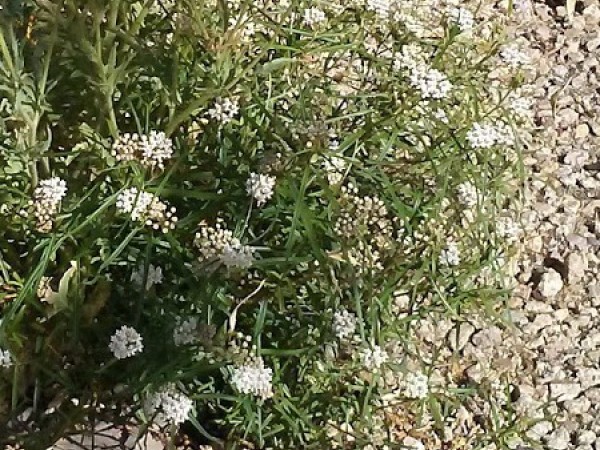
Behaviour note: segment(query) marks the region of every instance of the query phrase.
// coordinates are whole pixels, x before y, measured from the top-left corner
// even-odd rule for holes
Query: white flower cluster
[[[467,181],[460,184],[457,188],[457,194],[460,204],[468,208],[471,208],[477,205],[478,199],[478,190],[474,184],[468,181]]]
[[[334,229],[339,236],[350,239],[367,234],[372,236],[381,248],[385,247],[386,242],[393,234],[393,227],[391,221],[388,216],[388,212],[384,202],[378,196],[362,196],[358,195],[358,188],[351,183],[346,187],[342,187],[342,194],[339,201],[342,206],[342,210],[335,224]]]
[[[146,291],[150,290],[154,285],[161,284],[163,280],[163,275],[161,266],[155,266],[149,263],[147,277],[146,281],[145,286]],[[136,287],[141,288],[144,283],[144,264],[140,264],[136,270],[132,272],[130,280]]]
[[[328,20],[324,11],[316,7],[312,7],[304,10],[304,15],[303,22],[307,27],[313,28],[324,23]]]
[[[425,398],[428,394],[429,390],[428,383],[428,379],[426,375],[420,372],[411,372],[405,376],[403,381],[404,387],[404,395],[409,398],[414,399],[420,399]]]
[[[419,90],[421,93],[422,98],[441,99],[447,98],[451,90],[452,86],[446,75],[436,69],[431,68],[426,65],[420,65],[413,69],[412,69],[409,77],[411,85]]]
[[[155,418],[159,422],[172,424],[178,426],[187,420],[194,407],[194,402],[186,395],[179,391],[173,383],[170,383],[150,395],[147,399],[144,406],[147,413]]]
[[[344,175],[348,165],[345,159],[337,156],[333,156],[328,158],[323,161],[323,167],[327,175],[327,180],[329,185],[333,186],[338,184],[342,182]]]
[[[250,358],[241,365],[234,368],[231,379],[232,386],[239,392],[243,394],[250,394],[263,399],[267,399],[273,397],[272,382],[272,375],[273,373],[271,368],[265,367],[263,359],[259,357]]]
[[[366,0],[366,9],[369,11],[375,11],[376,15],[383,19],[389,18],[392,9],[393,3],[391,0]]]
[[[217,219],[216,223],[214,227],[209,226],[205,221],[200,222],[200,230],[196,233],[194,243],[201,253],[200,260],[205,261],[213,259],[219,259],[221,263],[230,268],[248,269],[254,262],[254,253],[251,247],[241,243],[239,239],[233,236],[233,232],[225,227],[222,219]]]
[[[505,239],[508,243],[512,243],[516,242],[521,233],[521,228],[519,224],[512,218],[507,216],[503,216],[496,220],[496,233],[500,238]]]
[[[418,44],[412,43],[403,46],[400,52],[394,54],[394,69],[397,70],[405,69],[414,70],[426,64],[426,59],[422,48]]]
[[[525,96],[519,95],[519,92],[512,92],[507,98],[508,104],[508,108],[521,119],[527,119],[531,118],[532,114],[532,110],[533,102],[532,98]]]
[[[344,309],[334,312],[333,323],[333,330],[336,336],[340,341],[344,341],[353,336],[356,330],[357,324],[357,318],[355,314],[351,313]]]
[[[164,132],[159,132],[152,130],[149,135],[144,135],[126,133],[122,135],[113,143],[112,154],[119,161],[139,161],[145,167],[164,169],[165,161],[169,160],[173,154],[173,144],[172,140],[168,138]]]
[[[496,145],[507,145],[509,146],[514,144],[514,134],[508,125],[502,122],[498,121],[493,124],[491,123],[474,123],[471,129],[467,133],[466,137],[469,143],[472,148],[488,149]]]
[[[33,208],[37,223],[36,228],[41,232],[49,232],[52,228],[54,219],[59,210],[62,199],[66,196],[67,190],[66,182],[58,177],[54,177],[46,180],[41,180],[38,187],[34,190],[33,199],[29,203]]]
[[[119,194],[116,204],[117,209],[121,213],[130,215],[132,221],[137,221],[141,222],[155,230],[161,230],[164,234],[175,228],[176,223],[178,220],[175,207],[170,207],[153,194],[132,187],[125,190]]]
[[[12,355],[9,350],[6,350],[0,349],[0,368],[10,368],[13,364],[13,360]]]
[[[263,205],[273,196],[276,179],[274,176],[259,174],[252,172],[246,183],[247,193],[256,200],[259,207]]]
[[[230,98],[217,98],[214,103],[213,107],[208,110],[208,115],[211,119],[216,120],[222,124],[228,123],[234,119],[239,112],[239,105],[238,100],[235,96]]]
[[[362,366],[368,370],[379,369],[382,365],[388,361],[389,357],[388,353],[378,345],[373,345],[372,348],[366,348],[362,350],[359,355]]]
[[[472,13],[467,9],[459,7],[452,7],[449,11],[449,17],[452,23],[456,24],[459,28],[461,32],[465,33],[469,33],[473,29],[474,23],[474,17]]]
[[[109,345],[109,349],[117,359],[124,359],[135,355],[143,351],[143,347],[142,336],[133,328],[125,325],[114,332]]]
[[[504,47],[501,51],[500,56],[504,62],[508,65],[513,68],[519,68],[530,64],[531,60],[529,56],[525,52],[521,50],[517,44],[513,44]]]
[[[449,267],[456,266],[460,264],[460,252],[456,243],[454,242],[449,242],[446,246],[441,252],[439,256],[439,263],[443,266]]]
[[[173,332],[173,339],[176,346],[188,345],[196,343],[199,340],[198,335],[198,317],[191,317],[184,320],[178,316],[175,328]]]

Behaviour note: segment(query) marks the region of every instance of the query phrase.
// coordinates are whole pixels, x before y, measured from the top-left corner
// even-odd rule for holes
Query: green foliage
[[[462,319],[469,310],[495,311],[506,297],[505,264],[510,255],[509,245],[495,226],[514,201],[518,140],[479,148],[468,139],[474,123],[500,123],[515,128],[522,121],[510,108],[509,95],[519,83],[520,71],[510,69],[494,82],[490,74],[501,65],[502,15],[479,20],[471,35],[458,27],[445,9],[424,16],[417,6],[397,6],[432,28],[420,31],[399,20],[388,20],[363,2],[320,4],[328,20],[311,24],[305,17],[313,2],[234,2],[85,0],[13,2],[0,12],[0,230],[0,297],[1,305],[0,348],[10,349],[15,364],[0,371],[0,422],[31,408],[38,431],[24,434],[26,449],[45,448],[90,416],[84,405],[111,404],[144,420],[153,418],[141,406],[156,390],[172,382],[196,403],[188,422],[202,440],[233,448],[366,448],[399,448],[404,435],[395,421],[418,423],[428,412],[435,423],[424,442],[439,442],[445,419],[455,414],[467,395],[484,395],[482,386],[466,384],[458,376],[419,400],[398,393],[407,372],[439,372],[436,350],[424,355],[416,334],[423,320]],[[148,164],[139,153],[125,161],[114,145],[130,133],[149,136],[160,131],[175,150],[163,167]],[[400,59],[408,44],[418,47],[425,69],[442,72],[452,86],[450,93],[427,95]],[[254,256],[248,268],[229,264],[222,250],[203,256],[202,232],[217,224],[231,231],[233,255],[245,246]],[[231,379],[249,360],[272,369],[273,398],[243,394]],[[143,338],[143,352],[117,360],[108,348],[112,334],[123,325],[134,327]],[[66,181],[67,191],[48,218],[40,218],[40,191],[53,176]],[[134,187],[133,204],[145,193],[154,195],[161,214],[144,210],[140,222],[123,213],[122,198]],[[274,195],[252,198],[247,182],[253,173],[275,178]],[[472,448],[492,442],[502,446],[505,429],[488,419]],[[356,330],[342,339],[333,325],[342,310],[356,319]],[[182,320],[195,319],[186,345],[175,345],[173,334]],[[388,361],[370,368],[362,355],[379,347],[388,354]],[[146,224],[161,222],[172,206],[179,220],[165,233]],[[467,181],[477,192],[475,204],[465,205],[458,193]],[[449,264],[445,255],[456,243],[460,262]],[[393,408],[381,399],[395,394]]]

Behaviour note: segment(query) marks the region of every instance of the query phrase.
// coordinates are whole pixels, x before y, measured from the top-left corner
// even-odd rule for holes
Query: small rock
[[[590,410],[591,404],[590,400],[585,397],[581,397],[576,399],[567,401],[565,403],[565,409],[571,414],[576,415],[580,415],[585,413]]]
[[[563,287],[563,282],[560,274],[553,269],[550,269],[542,275],[542,279],[540,283],[539,288],[541,295],[546,298],[552,299],[560,292]]]
[[[593,431],[589,430],[587,430],[579,433],[577,437],[577,443],[580,445],[588,445],[594,443],[596,440],[596,435]]]
[[[580,394],[581,390],[581,386],[577,383],[550,383],[550,396],[558,401],[573,400]]]
[[[600,384],[600,369],[588,368],[579,368],[577,379],[581,385],[581,387],[585,390],[589,388]]]
[[[589,128],[587,124],[583,123],[579,125],[578,125],[575,130],[575,138],[578,139],[582,139],[586,138],[589,134]]]
[[[559,309],[554,312],[554,318],[556,321],[561,322],[568,318],[570,314],[568,309],[564,308],[563,309]]]
[[[450,348],[454,351],[462,350],[469,340],[475,331],[475,327],[467,322],[463,322],[455,328],[451,330],[448,336]]]
[[[403,440],[402,442],[403,446],[410,448],[413,450],[425,450],[425,448],[424,444],[420,441],[410,436],[406,436]]]
[[[570,436],[568,432],[565,428],[561,427],[556,430],[549,436],[546,441],[548,448],[555,450],[564,450],[568,448],[570,441]]]
[[[535,441],[539,441],[551,432],[553,427],[550,421],[540,421],[535,424],[526,432],[526,436],[530,439]]]
[[[551,313],[554,311],[551,305],[541,301],[535,300],[529,300],[525,305],[525,309],[530,312],[539,314],[542,313]]]
[[[585,272],[587,269],[587,262],[581,254],[577,253],[572,253],[568,256],[567,260],[568,274],[569,282],[573,283],[583,277]]]

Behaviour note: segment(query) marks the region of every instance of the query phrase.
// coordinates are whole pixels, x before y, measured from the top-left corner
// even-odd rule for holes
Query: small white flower
[[[164,278],[161,267],[150,264],[148,268],[146,283],[145,287],[146,291],[150,290],[154,285],[161,284]],[[139,288],[143,285],[144,271],[144,264],[140,264],[140,265],[136,271],[132,272],[130,280]]]
[[[446,113],[443,109],[437,109],[433,114],[436,119],[446,124],[450,123],[449,122],[449,119]]]
[[[10,368],[13,364],[13,360],[12,355],[9,350],[6,350],[0,349],[0,367],[3,368]]]
[[[445,248],[441,251],[439,258],[439,263],[444,266],[448,267],[452,266],[456,266],[460,264],[460,253],[457,244],[453,242],[449,242]]]
[[[197,328],[198,328],[198,317],[191,317],[184,320],[178,316],[176,326],[173,333],[173,339],[176,346],[188,345],[196,343],[198,340]]]
[[[239,105],[238,100],[235,96],[231,98],[217,98],[214,103],[213,107],[208,110],[208,116],[212,119],[216,120],[222,124],[228,123],[234,119],[239,112]]]
[[[452,7],[449,12],[449,16],[452,22],[456,24],[459,28],[461,32],[465,33],[469,33],[473,29],[474,23],[474,18],[472,13],[468,9],[457,7]]]
[[[276,178],[272,176],[262,174],[258,174],[253,172],[250,176],[246,183],[247,193],[256,200],[259,207],[263,205],[273,196]]]
[[[308,27],[312,28],[321,24],[327,21],[326,15],[324,11],[316,7],[312,7],[304,10],[304,16],[303,23]]]
[[[163,170],[165,161],[171,158],[173,153],[173,144],[172,140],[168,138],[164,132],[158,132],[153,130],[147,135],[142,135],[126,133],[122,135],[113,143],[112,154],[119,161],[140,161],[142,165],[153,168],[157,167]]]
[[[464,206],[468,208],[471,208],[477,205],[478,199],[478,191],[474,184],[468,181],[467,181],[460,184],[457,188],[457,194],[459,202]]]
[[[488,149],[496,145],[507,145],[509,146],[514,144],[514,134],[508,125],[502,122],[498,121],[493,124],[489,123],[474,123],[471,129],[467,133],[466,138],[472,148]]]
[[[212,227],[205,222],[201,222],[199,231],[196,233],[194,243],[199,250],[201,255],[199,259],[202,261],[209,261],[218,258],[222,264],[230,268],[246,269],[252,265],[254,261],[254,251],[252,247],[242,244],[239,239],[233,236],[233,232],[225,227],[222,219],[217,219],[216,225]]]
[[[335,156],[331,156],[333,157],[328,158],[323,161],[323,167],[327,175],[327,180],[329,185],[333,186],[339,184],[343,180],[344,174],[346,170],[348,165],[345,159]]]
[[[346,340],[354,334],[356,330],[357,324],[357,319],[355,315],[351,313],[344,309],[334,312],[333,325],[333,330],[338,339],[342,341]]]
[[[426,65],[426,58],[425,53],[422,47],[415,43],[411,43],[403,46],[400,52],[395,54],[394,65],[394,69],[397,70],[406,69],[413,70]]]
[[[467,134],[467,139],[472,148],[480,148],[485,149],[490,148],[496,144],[495,134],[495,130],[493,126],[489,124],[474,123],[471,129]]]
[[[392,0],[367,0],[366,5],[366,9],[370,11],[374,11],[380,18],[384,19],[389,18],[391,10],[392,4]]]
[[[423,65],[415,68],[411,71],[410,78],[410,82],[412,86],[418,89],[421,93],[422,98],[442,99],[448,97],[452,85],[447,78],[445,74],[435,69]]]
[[[523,119],[531,118],[532,113],[532,108],[533,102],[531,98],[522,96],[517,93],[512,92],[507,98],[508,104],[508,108],[519,117]]]
[[[160,422],[167,422],[177,426],[186,421],[194,408],[194,402],[189,397],[177,390],[176,386],[170,383],[150,395],[147,399],[144,405],[146,412]]]
[[[501,58],[512,68],[518,68],[530,64],[531,61],[529,57],[525,52],[521,50],[517,44],[512,44],[503,48],[500,53]]]
[[[141,335],[133,328],[124,325],[116,331],[111,338],[109,348],[113,354],[118,359],[124,359],[135,355],[143,351],[143,344]]]
[[[425,398],[428,394],[429,389],[428,386],[428,379],[423,373],[419,372],[413,372],[415,373],[410,373],[405,376],[404,381],[405,388],[404,389],[404,395],[409,398],[416,399],[420,399]]]
[[[273,396],[272,383],[272,369],[264,366],[264,362],[261,357],[256,357],[240,366],[234,368],[231,378],[231,383],[236,390],[243,394],[250,394],[265,399],[269,398]]]
[[[372,370],[380,368],[384,363],[388,361],[388,355],[386,351],[377,345],[373,345],[372,348],[366,348],[361,351],[359,356],[362,364],[367,370]]]
[[[41,180],[33,195],[33,200],[29,202],[33,207],[35,216],[37,221],[37,229],[42,232],[49,232],[52,228],[54,219],[59,210],[60,204],[67,192],[66,182],[58,177],[54,177],[46,180]]]
[[[174,228],[178,220],[175,207],[169,207],[167,203],[161,201],[158,197],[151,193],[141,191],[134,187],[123,190],[118,196],[116,203],[116,208],[120,213],[129,215],[132,221],[142,222],[147,226],[155,230],[160,230],[165,233]]]
[[[233,239],[231,243],[224,246],[220,259],[225,266],[230,268],[247,269],[252,266],[255,260],[253,249],[249,246],[241,244],[238,239]]]
[[[521,232],[521,228],[515,220],[510,217],[499,217],[496,222],[496,232],[499,237],[506,240],[509,243],[513,243],[517,241],[519,236]]]

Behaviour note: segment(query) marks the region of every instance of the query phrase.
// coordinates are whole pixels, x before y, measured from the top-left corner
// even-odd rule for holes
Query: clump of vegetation
[[[0,422],[13,424],[4,432],[31,448],[46,448],[93,416],[115,421],[131,417],[165,426],[173,437],[181,424],[196,431],[201,441],[219,448],[454,448],[503,448],[514,425],[505,388],[473,385],[442,361],[447,355],[415,337],[424,317],[456,318],[473,309],[494,310],[506,296],[506,264],[519,228],[510,209],[518,187],[518,127],[528,120],[528,101],[518,91],[528,56],[514,44],[505,46],[504,26],[512,12],[490,2],[361,0],[320,2],[303,0],[123,1],[32,0],[12,3],[0,12],[0,205],[0,255],[1,335]],[[489,406],[475,424],[472,397],[486,398]],[[17,420],[25,410],[33,425],[20,434]]]

